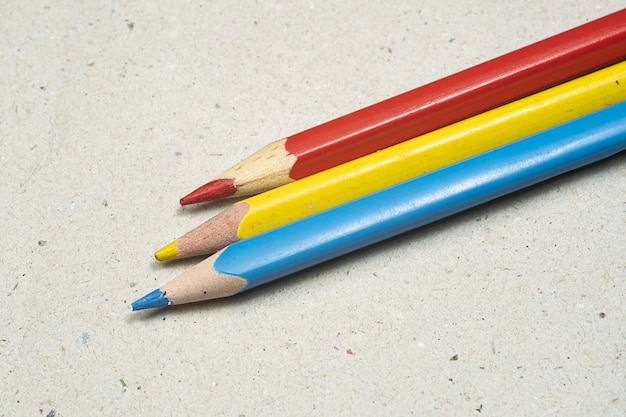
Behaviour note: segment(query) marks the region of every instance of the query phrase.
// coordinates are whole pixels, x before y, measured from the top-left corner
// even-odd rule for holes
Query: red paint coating
[[[290,177],[296,180],[382,149],[480,113],[626,58],[626,9],[617,12],[436,81],[299,133],[288,138],[285,145],[288,152],[296,156],[297,160],[290,172]]]
[[[237,190],[234,184],[234,179],[220,179],[214,180],[198,188],[187,195],[180,199],[181,206],[219,199],[232,196]]]

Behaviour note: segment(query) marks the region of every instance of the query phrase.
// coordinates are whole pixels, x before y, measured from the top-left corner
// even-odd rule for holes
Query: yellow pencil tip
[[[177,240],[175,240],[155,252],[155,258],[159,261],[163,261],[170,260],[176,258],[179,252],[176,246]]]

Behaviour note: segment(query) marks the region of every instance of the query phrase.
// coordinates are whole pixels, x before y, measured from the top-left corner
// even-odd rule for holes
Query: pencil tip
[[[159,289],[157,289],[139,299],[132,303],[132,310],[135,311],[140,310],[160,307],[168,305],[169,301],[164,292]]]
[[[234,179],[216,179],[198,188],[187,195],[180,199],[180,203],[182,206],[186,205],[215,200],[232,196],[237,192],[237,188],[234,184]]]
[[[179,253],[179,252],[176,246],[177,240],[175,240],[170,243],[156,251],[154,257],[159,261],[165,261],[175,259]]]

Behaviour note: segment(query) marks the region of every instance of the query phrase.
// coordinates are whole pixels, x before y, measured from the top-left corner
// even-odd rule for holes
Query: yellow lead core
[[[179,251],[176,247],[177,240],[175,240],[170,243],[155,252],[155,258],[159,261],[163,261],[170,260],[174,258],[178,255]]]

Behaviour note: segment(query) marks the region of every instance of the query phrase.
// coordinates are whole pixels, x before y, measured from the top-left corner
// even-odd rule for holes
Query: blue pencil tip
[[[168,305],[169,301],[165,295],[166,294],[159,289],[157,289],[139,299],[132,303],[132,310],[135,311],[140,310],[160,307]]]

